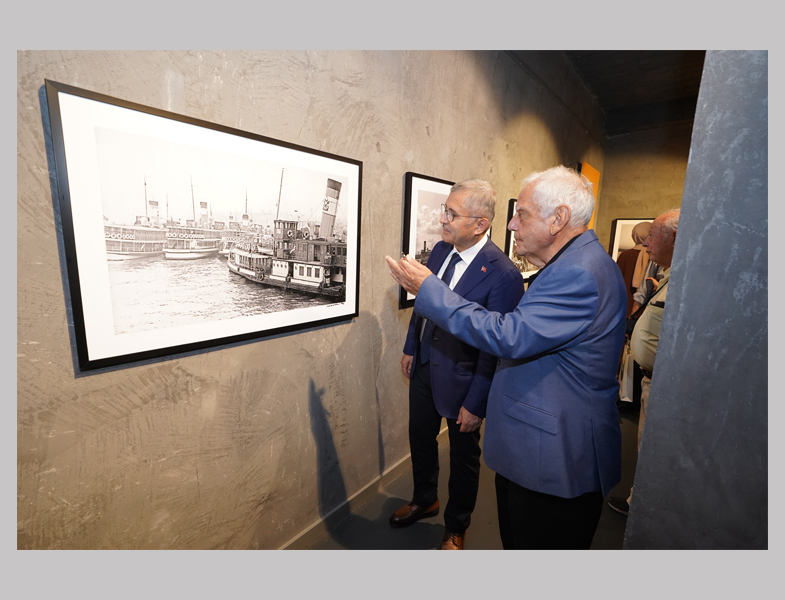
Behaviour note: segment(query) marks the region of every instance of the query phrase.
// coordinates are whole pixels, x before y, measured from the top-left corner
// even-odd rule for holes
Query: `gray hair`
[[[675,209],[675,208],[667,211],[658,216],[656,220],[663,228],[675,234],[678,228],[678,223],[680,215],[680,209]]]
[[[495,215],[496,194],[491,184],[486,181],[479,179],[469,179],[457,183],[451,187],[450,193],[467,192],[464,203],[464,208],[472,215],[477,215],[488,220],[491,224]]]
[[[571,214],[569,225],[573,227],[585,227],[590,221],[593,213],[595,202],[592,183],[584,176],[569,168],[560,165],[541,172],[532,173],[522,182],[522,190],[532,184],[532,198],[541,215],[550,216],[560,204],[570,207]]]

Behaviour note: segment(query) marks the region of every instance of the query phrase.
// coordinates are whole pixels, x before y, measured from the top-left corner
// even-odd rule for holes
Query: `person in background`
[[[463,549],[478,491],[480,467],[480,425],[485,416],[488,394],[496,365],[496,358],[471,346],[423,317],[415,308],[411,318],[401,364],[404,376],[410,379],[409,396],[409,437],[414,485],[412,501],[395,511],[389,520],[392,527],[406,527],[423,518],[435,516],[439,513],[438,486],[439,462],[437,437],[443,417],[448,424],[450,455],[449,497],[444,513],[445,529],[441,549]],[[511,261],[486,235],[495,213],[496,193],[488,182],[474,178],[453,185],[441,212],[442,241],[436,244],[426,263],[457,295],[494,311],[506,313],[515,308],[524,292],[524,284],[520,273]]]
[[[648,300],[656,289],[659,282],[663,277],[664,268],[650,259],[647,265],[641,282],[633,296],[632,314],[634,315],[640,308],[646,304]],[[648,254],[648,249],[642,251]]]
[[[632,230],[631,235],[634,243],[633,247],[623,251],[618,256],[616,261],[622,273],[626,288],[628,301],[627,310],[627,318],[633,313],[633,296],[644,279],[644,274],[649,262],[648,252],[644,250],[641,244],[646,237],[652,223],[644,221],[635,225]]]
[[[661,324],[664,311],[671,265],[673,256],[680,212],[678,209],[671,209],[656,218],[643,245],[648,249],[651,261],[663,269],[662,278],[655,286],[654,291],[648,299],[644,309],[635,326],[630,341],[631,356],[639,366],[643,374],[641,385],[641,403],[638,427],[638,447],[640,448],[658,343]],[[611,497],[607,500],[611,509],[628,517],[632,495],[632,487],[628,498]]]
[[[414,310],[465,342],[499,358],[488,399],[484,451],[486,464],[496,472],[496,491],[500,533],[504,549],[590,549],[606,495],[621,479],[621,433],[615,400],[618,396],[617,365],[625,335],[626,293],[620,270],[588,227],[595,205],[590,180],[569,168],[558,166],[525,178],[509,228],[514,234],[517,253],[539,268],[514,312],[492,311],[455,293],[432,272],[408,256],[399,261],[386,257],[393,278],[416,298]]]

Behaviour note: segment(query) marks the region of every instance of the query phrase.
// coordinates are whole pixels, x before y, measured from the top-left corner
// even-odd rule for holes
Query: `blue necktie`
[[[426,324],[422,335],[420,356],[421,358],[421,364],[425,364],[430,360],[431,344],[433,334],[435,327],[434,323],[430,320],[426,320]],[[452,280],[456,264],[462,260],[457,252],[452,255],[449,263],[441,278],[449,287]]]

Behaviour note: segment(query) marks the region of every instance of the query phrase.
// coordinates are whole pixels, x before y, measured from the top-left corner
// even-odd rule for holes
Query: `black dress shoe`
[[[393,527],[406,527],[422,519],[437,516],[439,513],[439,502],[438,498],[430,507],[422,507],[411,502],[394,512],[390,518],[390,525]]]

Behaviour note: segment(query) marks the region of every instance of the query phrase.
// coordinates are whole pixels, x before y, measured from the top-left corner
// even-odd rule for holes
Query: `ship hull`
[[[167,260],[193,260],[218,256],[218,247],[213,248],[195,249],[169,249],[165,250],[164,255]]]
[[[166,244],[165,230],[161,228],[144,226],[130,225],[104,224],[106,261],[126,261],[163,256]]]
[[[342,285],[326,287],[322,285],[301,282],[290,278],[285,278],[256,271],[237,265],[230,257],[227,263],[229,270],[233,273],[260,285],[275,287],[314,295],[339,298],[345,296],[345,286]]]
[[[165,253],[162,249],[158,251],[140,252],[113,252],[107,251],[107,261],[122,261],[137,260],[146,258],[159,257]]]

